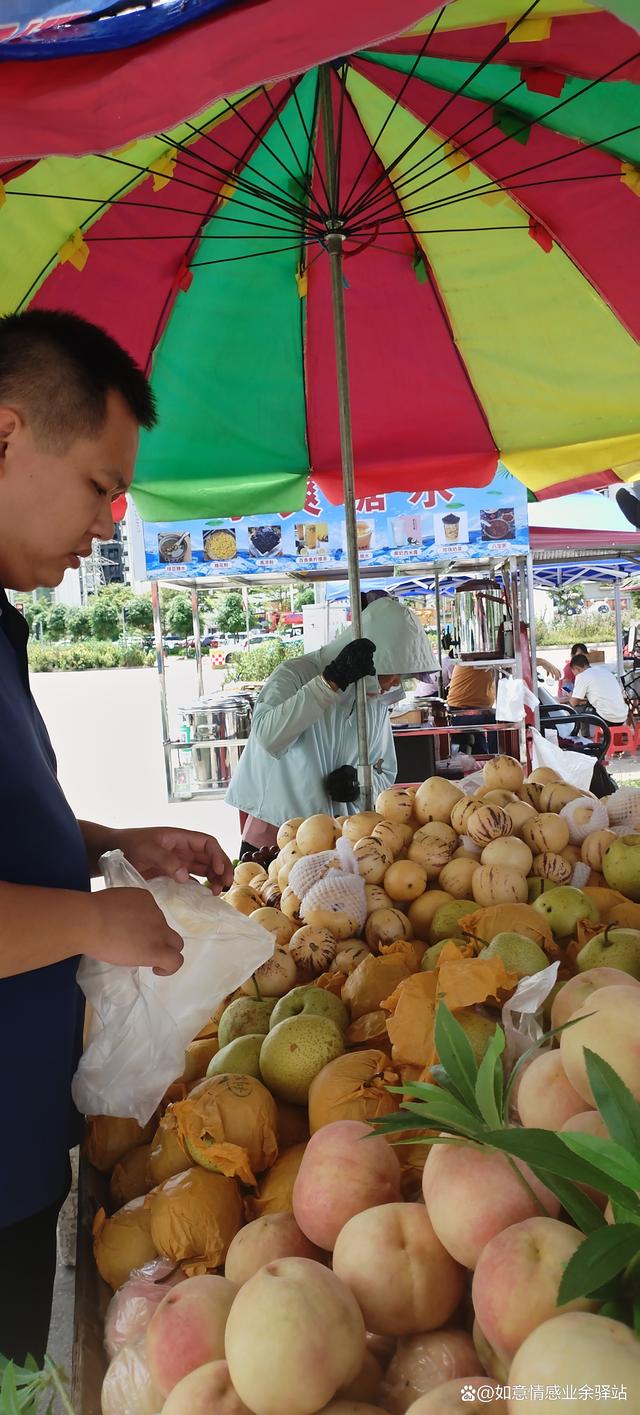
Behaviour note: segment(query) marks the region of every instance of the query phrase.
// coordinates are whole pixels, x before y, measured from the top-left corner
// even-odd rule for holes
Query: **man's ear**
[[[25,425],[24,420],[18,410],[5,406],[0,406],[0,471],[2,470],[2,466],[6,461],[11,444],[17,434],[23,430]]]

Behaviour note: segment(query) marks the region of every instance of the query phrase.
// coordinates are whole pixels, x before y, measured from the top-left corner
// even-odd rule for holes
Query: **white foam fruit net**
[[[301,902],[303,918],[312,910],[319,909],[346,913],[354,924],[354,932],[360,931],[366,922],[367,910],[365,884],[358,871],[351,845],[345,838],[340,838],[334,851],[304,857],[296,862],[290,873],[289,882],[290,886]]]
[[[615,830],[632,833],[640,831],[640,789],[633,787],[623,787],[605,800],[609,826]]]
[[[593,832],[607,829],[609,825],[609,819],[606,804],[589,796],[574,799],[561,809],[560,815],[567,823],[570,833],[571,844],[579,845]],[[580,821],[580,814],[585,810],[589,812],[586,820]]]

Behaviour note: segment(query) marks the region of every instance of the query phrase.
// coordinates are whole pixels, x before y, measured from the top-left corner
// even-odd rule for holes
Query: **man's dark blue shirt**
[[[0,1227],[15,1223],[47,1207],[63,1194],[68,1179],[68,1148],[79,1139],[78,1117],[71,1102],[70,1086],[82,1045],[83,999],[76,982],[78,957],[0,980],[0,1098],[3,1142],[0,1164]],[[82,834],[57,780],[55,756],[43,722],[30,693],[27,663],[28,626],[0,588],[0,881],[14,884],[85,891],[90,888],[86,852]]]

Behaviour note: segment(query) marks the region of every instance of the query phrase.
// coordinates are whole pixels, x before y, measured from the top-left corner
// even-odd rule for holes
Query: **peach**
[[[419,1397],[435,1390],[451,1380],[484,1374],[471,1338],[467,1332],[452,1328],[441,1331],[417,1335],[401,1339],[387,1371],[382,1388],[382,1403],[391,1415],[403,1415]]]
[[[162,1409],[162,1415],[252,1415],[248,1407],[243,1403],[231,1384],[227,1362],[223,1360],[218,1360],[199,1367],[179,1381],[170,1394]]]
[[[318,1415],[387,1415],[380,1406],[349,1399],[337,1398],[324,1407]]]
[[[589,1001],[594,993],[604,988],[626,986],[640,986],[630,975],[621,974],[620,969],[605,967],[596,967],[577,974],[562,985],[553,1002],[551,1012],[551,1027],[556,1028],[562,1026],[581,1008]]]
[[[611,1139],[610,1134],[598,1110],[584,1110],[569,1118],[560,1128],[560,1132],[573,1131],[595,1136],[604,1139]],[[588,1185],[578,1185],[588,1196],[603,1209],[605,1205],[607,1197],[605,1193],[597,1190]]]
[[[353,1401],[374,1401],[378,1396],[383,1374],[381,1365],[370,1350],[366,1349],[362,1367],[355,1380],[339,1392],[340,1396]]]
[[[291,1212],[264,1215],[249,1223],[237,1233],[228,1250],[225,1263],[225,1276],[239,1287],[265,1264],[280,1257],[304,1257],[320,1261],[324,1261],[324,1254],[308,1240],[299,1228]]]
[[[606,1385],[626,1388],[628,1409],[640,1410],[640,1343],[630,1328],[613,1319],[585,1312],[569,1312],[557,1316],[545,1322],[529,1335],[517,1352],[509,1372],[509,1385],[524,1387],[524,1399],[510,1398],[508,1408],[512,1415],[537,1415],[541,1403],[536,1397],[538,1389],[557,1385],[576,1387],[576,1395],[562,1401],[562,1411],[577,1411],[585,1406],[578,1393],[580,1389]],[[592,1411],[604,1411],[605,1398],[590,1400]]]
[[[327,1250],[333,1249],[339,1233],[347,1221],[371,1206],[400,1201],[401,1168],[395,1152],[383,1137],[373,1135],[372,1127],[360,1121],[343,1120],[324,1126],[313,1135],[306,1147],[293,1189],[293,1213],[300,1228],[310,1241]]]
[[[146,1355],[153,1384],[166,1397],[180,1380],[198,1367],[223,1358],[225,1325],[238,1289],[235,1284],[220,1276],[202,1275],[190,1278],[168,1292],[151,1319],[146,1335]]]
[[[584,1110],[584,1101],[567,1080],[562,1064],[560,1053],[557,1049],[536,1056],[526,1067],[520,1079],[517,1091],[517,1107],[522,1125],[528,1128],[537,1128],[557,1130],[572,1116]]]
[[[460,1415],[462,1408],[466,1412],[493,1412],[506,1411],[506,1401],[496,1393],[493,1399],[488,1399],[488,1391],[498,1391],[492,1381],[484,1377],[468,1377],[447,1382],[431,1392],[421,1397],[408,1408],[407,1415]],[[468,1392],[473,1390],[479,1394],[477,1399],[469,1396]]]
[[[595,994],[573,1015],[574,1025],[561,1033],[560,1050],[563,1067],[571,1084],[591,1107],[595,1104],[587,1073],[584,1052],[585,1047],[600,1056],[612,1067],[630,1089],[636,1100],[640,1100],[640,992],[636,986],[606,987]]]
[[[453,1258],[467,1268],[474,1269],[483,1249],[491,1238],[513,1224],[538,1215],[541,1211],[552,1217],[558,1216],[559,1202],[522,1161],[512,1161],[526,1180],[528,1188],[518,1178],[505,1155],[477,1150],[464,1144],[432,1146],[423,1174],[423,1191],[428,1213],[438,1237]],[[539,1201],[537,1205],[529,1190],[533,1190]]]
[[[560,1311],[593,1311],[594,1303],[582,1298],[557,1309],[557,1295],[564,1268],[583,1240],[583,1235],[576,1228],[554,1219],[532,1218],[511,1226],[490,1240],[481,1254],[473,1277],[472,1296],[474,1309],[483,1334],[501,1359],[509,1363],[529,1333]]]
[[[436,1236],[424,1205],[417,1203],[390,1203],[361,1212],[349,1220],[338,1235],[333,1254],[333,1270],[350,1288],[357,1300],[369,1331],[392,1336],[401,1336],[433,1330],[441,1326],[452,1317],[462,1298],[465,1281],[465,1271],[454,1261]]]
[[[228,1320],[225,1338],[225,1350],[232,1384],[254,1415],[312,1415],[359,1375],[365,1358],[365,1326],[355,1299],[347,1287],[328,1268],[304,1258],[286,1258],[267,1264],[240,1288]]]

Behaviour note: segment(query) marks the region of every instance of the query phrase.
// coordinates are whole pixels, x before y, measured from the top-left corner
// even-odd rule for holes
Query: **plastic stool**
[[[613,756],[629,752],[633,754],[637,749],[638,741],[638,733],[634,726],[625,725],[610,725],[611,740],[605,758],[608,762]]]

